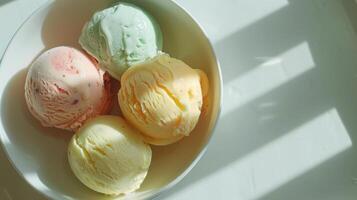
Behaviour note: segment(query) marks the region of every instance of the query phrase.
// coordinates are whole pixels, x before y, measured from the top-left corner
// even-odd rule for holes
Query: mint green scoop
[[[126,3],[119,3],[119,4],[95,13],[89,22],[83,28],[79,41],[83,49],[84,49],[98,60],[101,68],[107,71],[115,78],[119,80],[122,74],[131,66],[156,56],[162,48],[162,34],[160,28],[154,19],[147,13],[138,7],[134,5]]]

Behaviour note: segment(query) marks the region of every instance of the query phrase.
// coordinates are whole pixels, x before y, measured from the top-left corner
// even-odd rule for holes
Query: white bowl
[[[98,0],[60,0],[56,1],[49,1],[32,15],[28,19],[17,32],[10,43],[4,55],[0,68],[0,102],[1,120],[0,129],[1,141],[8,156],[13,165],[29,184],[49,198],[58,199],[80,199],[93,200],[130,198],[139,199],[152,197],[156,195],[180,181],[191,169],[196,163],[204,152],[218,118],[222,94],[222,82],[220,68],[211,45],[203,31],[187,12],[172,1],[152,0],[142,1],[138,0],[128,1],[138,5],[153,15],[159,23],[163,32],[164,40],[164,51],[175,57],[183,60],[192,67],[203,69],[208,75],[210,82],[210,100],[207,113],[201,117],[197,126],[190,136],[172,145],[161,147],[153,147],[153,160],[147,177],[139,190],[128,196],[110,197],[92,191],[79,182],[70,170],[67,160],[67,145],[72,135],[71,133],[52,128],[43,128],[29,113],[25,104],[24,95],[24,82],[27,68],[38,54],[45,50],[56,46],[65,45],[80,48],[77,41],[82,27],[95,11],[103,8],[108,5],[108,1]]]

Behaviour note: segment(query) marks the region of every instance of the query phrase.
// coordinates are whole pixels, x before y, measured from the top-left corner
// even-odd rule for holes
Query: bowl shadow
[[[111,2],[108,0],[99,1],[97,0],[78,0],[74,1],[70,0],[57,0],[50,4],[50,10],[47,15],[43,24],[42,33],[42,40],[44,44],[47,49],[52,48],[58,46],[71,46],[81,50],[81,48],[78,41],[82,28],[84,25],[95,11],[103,8]],[[86,5],[86,9],[83,9],[83,5]],[[78,26],[78,24],[82,24],[82,26]]]

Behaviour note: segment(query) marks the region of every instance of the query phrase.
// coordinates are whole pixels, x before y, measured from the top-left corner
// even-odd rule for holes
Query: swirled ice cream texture
[[[101,116],[88,121],[72,138],[68,147],[68,158],[71,169],[79,180],[88,187],[98,192],[111,195],[126,194],[134,191],[139,188],[146,176],[151,162],[152,151],[149,145],[144,143],[136,129],[132,128],[125,120],[120,117],[112,116]]]
[[[95,13],[88,23],[85,24],[80,37],[79,42],[84,49],[98,60],[102,68],[110,73],[115,78],[119,80],[121,75],[128,68],[133,65],[144,61],[157,55],[158,51],[162,49],[162,34],[160,28],[154,19],[148,13],[134,5],[126,3],[120,3],[116,5]]]
[[[172,58],[165,54],[162,54],[144,63],[134,66],[125,72],[121,79],[121,88],[118,95],[120,108],[128,121],[141,131],[145,138],[146,142],[157,145],[166,145],[176,142],[184,136],[188,136],[197,124],[201,111],[203,100],[203,95],[207,94],[208,85],[201,87],[201,77],[204,73],[193,69],[183,62],[177,59]],[[206,78],[202,83],[208,83]]]
[[[25,86],[25,97],[28,108],[32,115],[40,121],[43,126],[48,127],[54,127],[74,131],[78,129],[87,119],[94,117],[107,111],[110,104],[110,87],[109,76],[99,69],[96,66],[88,57],[78,50],[70,47],[63,46],[50,49],[41,54],[32,64],[28,71]]]

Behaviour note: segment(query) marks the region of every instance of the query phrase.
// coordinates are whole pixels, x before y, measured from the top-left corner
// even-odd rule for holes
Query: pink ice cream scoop
[[[25,86],[25,98],[29,109],[33,116],[39,120],[44,127],[54,127],[74,131],[76,130],[88,119],[107,112],[110,106],[110,101],[111,97],[110,90],[110,80],[109,76],[99,69],[93,61],[80,51],[73,48],[61,46],[49,50],[41,54],[33,63],[30,67],[27,76]]]

